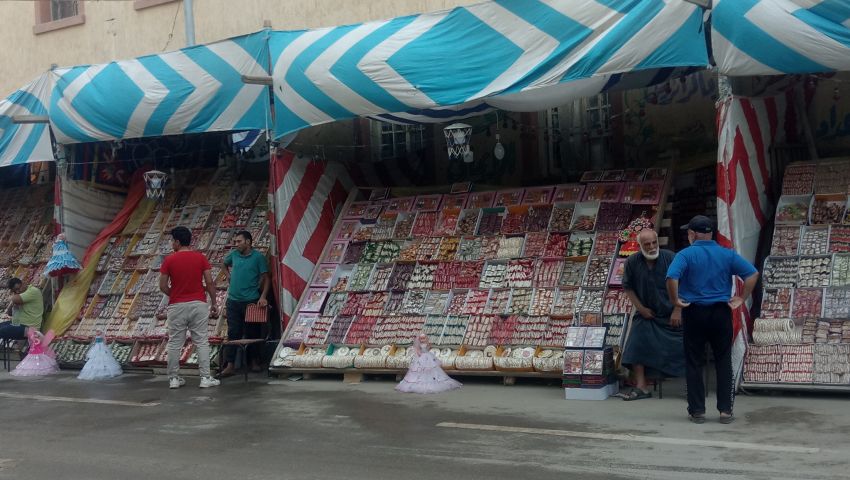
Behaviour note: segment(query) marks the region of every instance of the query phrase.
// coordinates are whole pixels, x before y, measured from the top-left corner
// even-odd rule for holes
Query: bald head
[[[644,229],[638,234],[637,241],[641,244],[645,241],[657,240],[658,237],[656,232],[651,229]]]
[[[659,254],[658,236],[655,230],[647,229],[640,232],[637,238],[642,255],[648,260],[654,260],[658,258]]]

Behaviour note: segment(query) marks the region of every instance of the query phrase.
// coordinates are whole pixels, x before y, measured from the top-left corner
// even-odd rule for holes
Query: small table
[[[265,342],[265,339],[242,339],[238,340],[229,340],[222,342],[222,347],[219,351],[219,373],[221,373],[223,362],[223,356],[226,346],[234,346],[239,348],[242,353],[243,363],[244,382],[247,382],[248,378],[248,369],[247,348],[252,345]]]

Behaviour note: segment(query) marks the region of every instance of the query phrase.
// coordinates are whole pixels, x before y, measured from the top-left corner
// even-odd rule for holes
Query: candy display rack
[[[244,229],[252,233],[255,248],[264,254],[270,245],[267,198],[265,184],[238,180],[230,170],[206,170],[178,171],[172,185],[180,185],[179,189],[168,189],[164,199],[149,209],[144,203],[135,214],[144,216],[110,239],[98,262],[95,276],[79,317],[58,342],[64,348],[57,350],[59,362],[66,366],[80,366],[79,354],[99,330],[105,333],[108,343],[123,352],[129,347],[125,366],[157,371],[165,365],[165,341],[167,334],[165,322],[166,297],[158,291],[159,268],[165,255],[171,252],[169,230],[179,225],[189,227],[193,233],[193,247],[206,255],[210,262],[217,289],[217,304],[224,306],[227,286],[226,278],[220,267],[225,255],[230,251],[234,232]],[[208,331],[213,349],[226,335],[226,322],[223,311],[218,317],[209,320]],[[190,369],[197,367],[197,356],[188,340],[181,358],[181,366]],[[330,282],[317,271],[313,282],[320,284]]]
[[[28,186],[0,190],[0,203],[3,207],[0,211],[0,304],[1,309],[0,321],[8,320],[5,314],[10,294],[7,286],[8,278],[19,277],[25,285],[33,285],[43,289],[47,282],[46,278],[43,274],[44,267],[52,253],[53,188],[46,186]]]
[[[753,341],[745,358],[742,387],[752,389],[838,390],[850,392],[850,315],[848,289],[850,285],[850,261],[846,255],[849,232],[845,224],[850,173],[847,160],[825,160],[818,163],[798,163],[787,166],[783,180],[783,194],[778,203],[770,255],[764,260],[761,314],[754,322]]]
[[[613,348],[605,345],[608,327],[603,326],[587,327],[569,327],[565,342],[563,373],[563,384],[566,399],[585,400],[603,400],[616,393],[617,389],[617,383],[614,375],[615,367]]]
[[[605,212],[628,212],[633,216],[635,209],[618,203],[626,187],[625,180],[593,187],[588,195],[585,185],[570,184],[490,192],[470,192],[462,209],[455,196],[423,195],[412,201],[400,197],[378,202],[366,202],[367,195],[352,191],[323,251],[310,288],[331,288],[328,295],[303,295],[270,365],[273,374],[345,374],[350,381],[365,373],[399,374],[407,367],[410,342],[418,332],[428,335],[438,358],[453,375],[501,376],[506,379],[521,376],[560,378],[563,374],[562,351],[568,328],[583,320],[613,332],[608,338],[603,334],[600,344],[619,348],[627,313],[619,303],[606,316],[602,313],[619,244],[613,231],[597,233],[598,216],[603,202]],[[322,367],[321,351],[344,347],[361,349],[367,356],[343,368],[333,359],[333,368]],[[641,180],[632,175],[628,181],[637,183],[630,191],[644,199],[655,196],[663,202],[670,183],[663,174],[643,191]],[[374,224],[363,213],[372,206],[373,215],[391,238],[356,238],[358,232]],[[379,260],[367,254],[386,240],[399,245],[399,255]],[[641,208],[656,215],[665,210],[661,204]],[[612,228],[632,218],[601,223]],[[371,271],[366,290],[361,280]],[[597,235],[602,240],[594,251]]]

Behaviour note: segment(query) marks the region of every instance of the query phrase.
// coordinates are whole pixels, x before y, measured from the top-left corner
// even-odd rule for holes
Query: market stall
[[[831,224],[843,223],[842,213],[835,210],[846,203],[847,181],[844,171],[850,163],[846,160],[817,161],[818,146],[809,123],[808,107],[815,94],[814,79],[793,81],[783,94],[748,97],[734,88],[757,83],[758,75],[818,73],[847,70],[848,8],[839,2],[812,2],[764,0],[741,2],[718,0],[712,8],[712,36],[713,55],[720,73],[730,76],[731,94],[719,106],[720,140],[718,154],[718,210],[721,240],[758,265],[763,262],[760,316],[753,321],[745,310],[737,318],[736,330],[751,327],[753,344],[748,347],[743,372],[744,385],[753,388],[813,388],[846,383],[847,360],[841,335],[844,315],[836,306],[843,303],[840,277],[835,283],[832,271],[843,262],[839,256],[833,264],[831,241],[841,242],[842,226],[836,225],[833,237]],[[806,145],[807,157],[817,163],[787,167],[780,197],[773,186],[781,176],[787,159],[775,154],[774,146],[797,142]],[[759,247],[773,234],[767,259]],[[734,348],[740,359],[746,346],[739,339]],[[781,84],[775,80],[758,83]]]
[[[614,8],[609,3],[588,0],[580,2],[490,2],[396,19],[341,27],[287,32],[265,31],[163,54],[105,64],[53,69],[0,104],[0,118],[4,123],[0,153],[2,164],[54,159],[45,114],[59,143],[112,142],[113,150],[121,148],[124,139],[265,128],[278,140],[309,127],[360,116],[402,123],[446,121],[495,110],[532,111],[553,107],[571,98],[655,84],[709,64],[703,10],[690,2],[634,2]],[[529,202],[521,197],[496,207],[504,210],[481,215],[473,235],[494,250],[492,258],[435,260],[427,255],[446,255],[472,243],[413,232],[400,238],[390,237],[379,242],[417,246],[413,260],[393,259],[388,273],[406,270],[424,283],[404,284],[403,297],[388,295],[410,311],[434,292],[447,293],[447,309],[455,300],[462,316],[488,317],[474,305],[504,300],[508,318],[514,301],[519,305],[552,295],[552,303],[560,299],[560,286],[537,286],[538,266],[553,264],[545,254],[524,257],[530,238],[540,242],[543,231],[513,231],[513,221],[543,212],[535,204],[557,209],[557,201]],[[714,5],[711,27],[712,52],[721,73],[732,75],[819,72],[844,68],[847,32],[841,9],[801,2],[718,0]],[[797,129],[790,120],[799,107],[789,98],[760,102],[723,94],[718,114],[717,205],[720,240],[755,260],[758,231],[768,223],[774,202],[768,187],[775,174],[768,150]],[[353,188],[349,176],[327,163],[272,159],[271,174],[274,220],[271,230],[280,261],[275,264],[283,316],[298,315],[315,288],[313,270],[330,261],[320,247],[344,229],[333,221],[343,197]],[[133,204],[120,227],[114,226],[104,238],[115,237],[104,256],[105,243],[85,255],[97,259],[74,286],[92,296],[61,304],[55,325],[67,328],[78,315],[83,320],[73,327],[82,333],[134,308],[141,292],[128,293],[126,287],[150,266],[133,267],[131,241],[139,242],[169,218],[139,217]],[[628,216],[609,205],[622,202],[622,191],[616,201],[599,203],[591,246],[571,236],[579,257],[589,255],[585,268],[579,261],[573,267],[598,280],[578,288],[602,288],[602,270],[613,266],[598,254],[600,221]],[[474,286],[437,289],[427,282],[469,262],[482,262],[479,274],[492,273],[495,283]],[[432,209],[399,210],[396,221],[426,219],[420,229],[449,217],[439,199]],[[333,270],[335,276],[347,271],[352,280],[369,280],[380,268],[358,257]],[[354,289],[351,308],[357,313],[368,296]],[[118,102],[109,94],[117,85],[129,93]],[[304,313],[321,320],[324,306]],[[550,231],[553,213],[546,228],[546,236],[576,232]],[[581,184],[586,189],[598,180],[589,175]],[[519,248],[520,256],[499,257],[503,253]],[[179,202],[158,211],[169,215]],[[570,220],[569,231],[586,225]],[[738,332],[748,322],[742,310]],[[93,280],[102,273],[108,288]],[[388,205],[369,203],[369,212]],[[497,279],[509,272],[519,280]],[[378,223],[383,213],[364,220]],[[272,82],[273,99],[264,84]],[[456,219],[469,207],[464,202]]]
[[[659,225],[670,181],[665,168],[586,172],[579,183],[492,191],[478,191],[385,198],[387,189],[352,192],[333,230],[272,362],[273,373],[398,373],[405,369],[413,352],[411,344],[416,332],[427,333],[443,366],[454,374],[561,377],[564,367],[564,344],[583,347],[584,337],[566,342],[570,326],[598,327],[586,342],[600,341],[598,353],[605,356],[605,346],[619,348],[631,306],[620,287],[624,257],[635,248],[622,233],[638,217]],[[579,373],[575,386],[591,384],[603,376],[601,371]]]
[[[97,331],[103,331],[116,357],[123,366],[152,368],[164,365],[166,360],[165,342],[166,334],[164,310],[168,300],[158,289],[159,267],[163,258],[171,251],[169,231],[177,225],[187,226],[193,231],[193,248],[203,252],[209,258],[218,290],[218,302],[223,305],[227,287],[222,268],[223,258],[230,250],[234,233],[244,228],[253,234],[255,248],[263,253],[268,251],[270,244],[268,225],[267,184],[263,181],[240,180],[233,168],[176,170],[164,197],[160,200],[142,199],[123,219],[123,227],[114,235],[106,237],[104,246],[90,256],[81,277],[91,276],[81,307],[61,339],[53,343],[61,365],[77,368],[84,363],[87,350]],[[223,312],[218,318],[210,319],[209,332],[214,355],[227,330]],[[198,364],[191,345],[188,341],[180,360],[182,365],[192,367]]]

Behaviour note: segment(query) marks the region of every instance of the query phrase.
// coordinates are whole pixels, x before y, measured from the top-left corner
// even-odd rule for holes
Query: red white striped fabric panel
[[[273,221],[276,239],[276,273],[278,280],[280,305],[284,326],[293,314],[299,298],[306,288],[315,266],[332,231],[336,215],[346,199],[352,183],[344,167],[340,164],[313,161],[305,157],[297,157],[291,152],[282,150],[273,156],[271,164],[271,189],[273,198],[275,217]]]
[[[717,116],[718,136],[717,189],[718,242],[726,247],[733,248],[749,261],[754,262],[762,228],[767,224],[774,202],[770,188],[772,176],[783,172],[770,172],[769,149],[773,144],[784,142],[787,132],[797,129],[792,100],[785,93],[774,97],[757,98],[729,97],[719,105]],[[732,315],[735,340],[733,351],[733,364],[735,372],[740,371],[746,349],[744,337],[753,324],[747,308],[741,308]],[[736,280],[733,289],[734,293],[742,292],[743,282]]]

